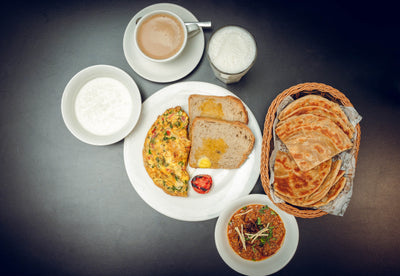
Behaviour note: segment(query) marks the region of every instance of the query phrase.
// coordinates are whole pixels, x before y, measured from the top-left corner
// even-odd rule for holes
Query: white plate
[[[215,241],[217,249],[224,262],[237,272],[247,275],[268,275],[276,272],[283,268],[293,257],[298,245],[299,235],[298,226],[295,217],[283,211],[273,204],[266,195],[258,194],[252,194],[231,202],[220,215],[217,221],[215,229]],[[267,205],[278,213],[285,226],[286,232],[283,244],[279,251],[270,257],[262,261],[257,261],[257,262],[244,259],[237,255],[230,246],[227,236],[227,229],[229,221],[233,214],[239,209],[249,204],[258,204]]]
[[[165,87],[154,94],[143,103],[142,115],[135,130],[125,139],[124,148],[124,157],[127,173],[134,188],[146,203],[159,212],[172,218],[187,221],[200,221],[217,217],[227,204],[239,197],[249,194],[254,186],[259,176],[260,169],[261,147],[262,138],[260,128],[253,114],[246,105],[249,117],[249,126],[255,137],[255,144],[253,150],[244,164],[239,168],[234,170],[214,169],[195,169],[188,166],[188,171],[191,177],[201,173],[210,174],[213,179],[213,185],[208,194],[200,194],[194,191],[189,183],[188,197],[177,197],[166,194],[152,182],[143,165],[142,150],[147,132],[155,121],[165,110],[171,107],[180,106],[188,113],[188,97],[192,94],[200,94],[226,96],[234,94],[219,86],[203,82],[182,82]]]
[[[68,83],[63,93],[61,104],[61,108],[63,119],[67,127],[74,136],[84,142],[93,145],[107,145],[115,143],[125,138],[132,130],[135,126],[140,116],[142,104],[139,90],[133,79],[121,69],[107,65],[95,65],[84,69],[77,73]],[[76,98],[80,90],[85,84],[94,79],[102,77],[107,77],[118,81],[126,87],[130,94],[132,104],[130,117],[124,126],[114,133],[107,135],[96,135],[86,130],[78,121],[75,110],[75,104]]]
[[[138,12],[130,21],[125,31],[123,41],[123,48],[125,56],[129,64],[135,72],[144,78],[154,82],[164,83],[178,80],[189,74],[197,65],[202,57],[205,45],[204,34],[201,28],[199,33],[188,40],[186,47],[182,53],[175,59],[169,62],[157,63],[159,62],[153,62],[143,57],[134,46],[134,29],[136,25],[136,20],[143,15],[151,11],[163,9],[173,12],[179,16],[185,21],[198,22],[197,18],[189,11],[182,7],[174,4],[164,3],[149,6]]]

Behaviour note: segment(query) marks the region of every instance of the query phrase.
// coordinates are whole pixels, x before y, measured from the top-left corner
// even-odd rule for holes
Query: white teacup
[[[141,17],[138,21],[135,28],[134,35],[135,46],[144,57],[155,62],[164,62],[173,60],[180,55],[186,46],[188,38],[200,27],[191,24],[188,28],[179,16],[172,12],[164,10],[155,10]]]

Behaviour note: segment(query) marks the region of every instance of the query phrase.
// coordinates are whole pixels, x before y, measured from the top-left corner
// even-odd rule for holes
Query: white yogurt
[[[217,69],[225,73],[232,74],[236,74],[247,70],[252,64],[256,56],[256,44],[251,34],[243,28],[235,26],[228,26],[223,28],[222,28],[212,35],[208,48],[208,54],[211,62]]]
[[[120,82],[112,78],[106,77],[99,77],[87,82],[78,92],[75,103],[75,110],[77,119],[84,129],[96,135],[109,135],[115,133],[125,126],[129,119],[131,113],[132,101],[128,89]]]

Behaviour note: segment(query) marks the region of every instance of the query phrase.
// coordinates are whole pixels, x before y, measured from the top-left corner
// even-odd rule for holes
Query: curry
[[[235,212],[228,223],[227,234],[230,245],[235,252],[244,259],[255,261],[261,261],[273,255],[281,248],[286,232],[283,221],[277,213],[266,205],[256,204],[243,207]]]

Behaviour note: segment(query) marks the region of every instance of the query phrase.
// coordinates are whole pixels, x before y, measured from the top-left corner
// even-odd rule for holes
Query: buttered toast
[[[255,142],[255,138],[251,130],[246,124],[239,122],[235,122],[211,118],[197,117],[192,122],[191,129],[192,144],[189,159],[189,165],[194,168],[232,169],[239,168],[245,161],[252,150]]]
[[[215,96],[194,94],[189,97],[188,105],[189,103],[189,115],[191,122],[197,117],[203,117],[212,118],[230,121],[237,121],[246,124],[248,123],[248,116],[247,111],[243,104],[241,100],[233,96]]]

